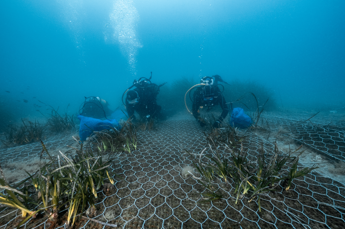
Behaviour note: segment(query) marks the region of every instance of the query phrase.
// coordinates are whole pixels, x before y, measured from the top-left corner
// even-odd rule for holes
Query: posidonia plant
[[[21,125],[12,125],[8,126],[4,133],[5,139],[1,141],[4,145],[9,147],[18,145],[22,145],[38,141],[41,139],[44,131],[44,126],[40,124],[40,123],[36,121],[34,122],[22,119],[21,121],[22,121]]]
[[[3,171],[0,165],[0,171],[1,175],[0,182],[0,188],[5,190],[2,194],[0,191],[0,204],[20,210],[22,214],[21,215],[24,219],[19,225],[18,227],[24,223],[32,217],[35,218],[37,214],[37,213],[42,210],[30,210],[30,209],[35,203],[29,196],[27,186],[24,186],[23,190],[18,190],[17,187],[22,185],[22,184],[26,182],[26,180],[23,181],[19,183],[14,187],[12,187],[8,184],[3,172]]]
[[[82,216],[82,214],[88,206],[88,213],[94,215],[96,210],[95,205],[95,201],[97,197],[97,191],[100,190],[106,180],[114,185],[114,180],[110,176],[108,170],[111,161],[103,161],[102,156],[87,150],[83,150],[83,146],[81,145],[76,157],[74,158],[68,156],[60,151],[60,155],[56,158],[52,157],[42,141],[43,152],[47,155],[49,161],[41,166],[39,170],[33,174],[28,174],[29,178],[24,181],[30,181],[36,191],[31,197],[25,190],[25,185],[23,190],[10,187],[6,182],[4,176],[0,181],[0,187],[5,189],[4,194],[0,194],[0,203],[18,209],[22,211],[22,217],[27,217],[18,226],[18,227],[24,223],[32,217],[34,217],[38,214],[44,213],[48,220],[56,222],[59,217],[60,210],[67,210],[67,218],[66,227],[73,226],[78,215]],[[32,196],[36,196],[37,202],[32,201]]]
[[[97,151],[102,154],[107,153],[122,152],[126,152],[130,153],[137,149],[138,143],[137,132],[135,127],[132,122],[128,120],[128,121],[121,123],[121,129],[113,128],[95,132],[93,132],[92,136],[85,142],[84,147],[88,149],[88,151]]]
[[[52,108],[50,116],[47,121],[47,124],[48,128],[51,132],[58,133],[66,131],[70,131],[75,129],[75,124],[74,120],[75,116],[73,115],[68,115],[66,112],[64,115],[60,115],[57,110],[56,110]]]
[[[193,174],[194,179],[196,179],[209,191],[203,194],[206,200],[211,201],[222,199],[222,194],[215,188],[213,183],[214,177],[218,177],[222,181],[226,183],[232,183],[235,189],[234,194],[236,197],[236,203],[245,196],[249,196],[249,202],[255,199],[258,201],[259,211],[261,211],[260,197],[274,190],[280,185],[284,186],[285,190],[288,191],[294,178],[305,176],[317,167],[298,169],[299,156],[304,152],[300,151],[302,147],[298,148],[294,153],[300,152],[297,158],[280,152],[276,144],[273,152],[266,152],[262,144],[258,153],[256,162],[252,162],[247,159],[247,152],[245,152],[241,141],[239,140],[236,142],[228,141],[234,144],[230,146],[225,143],[221,144],[225,149],[222,153],[217,145],[210,145],[201,152],[198,156],[199,160],[194,160],[193,164],[198,172],[200,177]],[[207,163],[201,160],[203,156],[207,158]],[[220,142],[212,139],[209,134],[210,142]],[[205,154],[207,148],[210,152]],[[237,147],[239,143],[242,147]]]

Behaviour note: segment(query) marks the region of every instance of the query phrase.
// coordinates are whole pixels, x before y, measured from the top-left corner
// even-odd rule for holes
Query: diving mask
[[[214,80],[213,77],[206,76],[204,77],[200,80],[200,83],[205,84],[207,86],[213,85],[214,84]]]

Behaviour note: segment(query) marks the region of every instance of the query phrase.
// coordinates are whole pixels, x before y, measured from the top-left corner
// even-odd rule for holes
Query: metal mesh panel
[[[281,127],[289,131],[289,135],[296,141],[313,149],[326,156],[335,160],[345,162],[345,126],[334,126],[329,123],[325,125],[325,121],[321,123],[302,122],[298,120],[291,119],[274,116],[269,116],[266,118],[266,122],[269,129],[276,129]]]
[[[190,176],[184,176],[183,168],[188,165],[192,165],[192,157],[187,155],[184,150],[197,154],[207,146],[202,130],[193,118],[188,116],[182,116],[164,122],[159,125],[157,130],[147,131],[138,133],[139,139],[138,150],[130,154],[123,155],[112,166],[111,173],[117,181],[113,189],[106,193],[100,189],[97,206],[97,215],[94,219],[104,222],[116,224],[121,228],[345,228],[345,187],[338,182],[314,172],[302,178],[294,180],[291,189],[287,192],[280,188],[275,192],[261,198],[262,211],[258,212],[258,204],[254,201],[249,203],[246,197],[235,205],[235,197],[231,195],[234,189],[231,184],[225,184],[215,179],[215,184],[224,195],[225,199],[208,203],[202,202],[202,194],[206,189]],[[249,133],[244,143],[244,148],[249,151],[248,159],[256,160],[257,153],[262,144],[267,152],[273,150],[274,145],[255,133]],[[13,228],[19,217],[19,212],[3,207],[0,210],[0,229]],[[38,155],[41,150],[38,144],[32,144],[19,148],[13,148],[3,152],[9,160],[18,159],[28,150],[32,155]],[[76,228],[111,228],[85,219],[77,223]],[[49,228],[49,222],[40,222],[31,220],[26,223],[26,228]],[[53,139],[46,144],[59,148],[67,139],[59,141]],[[281,125],[282,120],[277,119]]]

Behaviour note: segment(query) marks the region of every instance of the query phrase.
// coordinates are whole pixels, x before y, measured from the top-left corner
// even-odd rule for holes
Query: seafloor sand
[[[301,158],[301,165],[312,166],[311,162],[318,163],[320,169],[303,178],[294,180],[292,188],[287,192],[280,188],[275,192],[261,198],[262,211],[258,212],[258,207],[255,201],[250,202],[245,198],[237,204],[231,194],[235,189],[230,185],[226,185],[217,180],[215,184],[224,195],[226,199],[209,203],[204,203],[200,194],[206,190],[190,176],[186,175],[187,170],[196,173],[190,166],[193,158],[185,154],[185,150],[197,154],[206,147],[206,141],[201,129],[192,117],[185,115],[176,116],[160,124],[157,130],[140,132],[138,150],[130,154],[123,155],[112,165],[112,174],[117,181],[113,192],[107,195],[100,191],[97,206],[97,215],[95,219],[128,228],[260,228],[345,228],[345,193],[343,167],[343,158],[344,130],[335,130],[328,128],[330,134],[336,136],[331,150],[327,150],[327,142],[322,148],[319,144],[316,148],[310,143],[319,142],[318,136],[315,142],[308,140],[305,134],[321,136],[325,139],[331,140],[325,132],[325,126],[310,129],[308,125],[296,122],[286,117],[282,118],[269,113],[264,119],[270,120],[270,135],[267,130],[249,132],[243,147],[249,152],[248,159],[255,161],[258,149],[263,145],[266,151],[272,151],[274,147],[273,142],[277,141],[279,146],[282,151],[295,148],[302,143],[307,146],[306,151]],[[33,172],[38,168],[41,149],[40,143],[33,144],[0,150],[1,163],[9,180],[13,182],[26,178],[24,168],[29,172]],[[54,137],[46,140],[46,144],[50,151],[55,154],[60,150],[65,152],[71,149],[65,146],[76,144],[70,135]],[[10,209],[0,207],[0,229],[13,227],[19,221],[15,218],[20,214]],[[32,220],[25,224],[27,228],[43,228],[49,224]],[[87,228],[102,228],[102,226],[83,219],[77,226]],[[336,151],[334,145],[338,146]]]
[[[43,156],[41,161],[40,157],[42,152],[42,146],[40,142],[10,148],[0,149],[1,160],[1,164],[6,178],[9,183],[17,182],[26,178],[27,176],[26,171],[29,173],[33,173],[37,171],[40,165],[44,163],[45,161],[46,154],[42,154]],[[61,134],[51,137],[44,141],[44,143],[48,150],[51,155],[58,155],[60,151],[64,153],[72,152],[72,148],[68,146],[77,147],[78,143],[71,137],[74,135],[78,136],[78,133],[68,133],[66,134]]]

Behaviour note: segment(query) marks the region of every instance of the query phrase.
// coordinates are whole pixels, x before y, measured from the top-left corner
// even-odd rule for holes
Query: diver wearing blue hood
[[[156,101],[157,96],[159,93],[161,85],[162,86],[166,83],[158,85],[151,82],[152,74],[151,72],[151,77],[148,79],[143,77],[138,80],[134,80],[133,85],[125,91],[122,97],[122,101],[125,94],[127,93],[126,100],[124,104],[127,110],[128,116],[133,120],[131,121],[136,121],[135,112],[137,112],[141,118],[147,120],[152,118],[163,119],[165,118],[161,111],[161,106],[158,105]],[[135,88],[131,90],[134,86]]]
[[[214,128],[219,128],[221,123],[226,117],[229,112],[229,109],[226,103],[226,101],[221,91],[218,86],[221,85],[224,91],[224,86],[217,83],[220,82],[227,83],[223,81],[219,75],[215,75],[211,77],[210,76],[206,76],[201,79],[200,84],[195,85],[186,92],[185,99],[186,104],[186,96],[193,88],[197,87],[193,94],[193,98],[192,100],[193,104],[192,108],[192,112],[189,111],[187,105],[186,106],[187,110],[193,115],[202,127],[206,125],[205,121],[200,117],[200,109],[205,108],[209,111],[216,105],[220,105],[222,112],[220,116],[217,120],[213,125]]]

